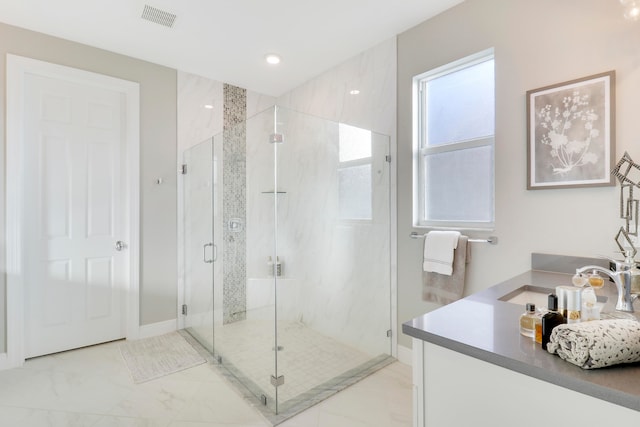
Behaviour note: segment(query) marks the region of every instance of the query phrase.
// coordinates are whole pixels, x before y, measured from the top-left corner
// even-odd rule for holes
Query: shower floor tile
[[[374,357],[319,333],[298,322],[280,322],[278,330],[278,358],[276,367],[273,324],[265,321],[247,320],[225,325],[216,329],[215,338],[216,353],[221,356],[223,365],[232,364],[236,375],[242,376],[241,381],[252,385],[254,394],[256,386],[272,402],[276,397],[276,389],[271,383],[271,375],[284,376],[284,383],[277,388],[279,408],[293,403],[300,395],[325,388],[332,388],[335,384],[335,378],[370,362]],[[207,335],[200,332],[199,337]]]

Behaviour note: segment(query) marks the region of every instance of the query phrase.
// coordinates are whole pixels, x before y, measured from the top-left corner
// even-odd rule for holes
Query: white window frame
[[[426,144],[427,128],[423,86],[429,81],[448,74],[476,65],[489,60],[495,60],[493,48],[485,50],[413,77],[413,176],[414,180],[413,191],[413,226],[437,229],[492,230],[495,225],[495,124],[494,128],[494,134],[486,137],[428,147]],[[492,151],[491,169],[492,168],[491,221],[461,221],[447,220],[437,221],[425,219],[425,200],[426,190],[423,184],[425,180],[422,160],[425,155],[480,147],[484,146],[491,147]]]

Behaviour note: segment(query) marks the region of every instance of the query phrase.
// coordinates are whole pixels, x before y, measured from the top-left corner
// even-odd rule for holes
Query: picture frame
[[[614,186],[616,181],[611,173],[615,165],[615,70],[527,91],[527,190],[585,187]]]

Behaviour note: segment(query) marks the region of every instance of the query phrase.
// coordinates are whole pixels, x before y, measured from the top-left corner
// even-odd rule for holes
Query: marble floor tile
[[[118,342],[28,360],[23,367],[0,372],[0,426],[33,427],[269,427],[270,423],[223,378],[212,365],[202,365],[141,384],[134,384],[118,351]],[[284,427],[379,427],[409,427],[411,423],[411,375],[409,367],[396,362],[380,370],[359,382],[280,424]]]
[[[130,417],[106,416],[102,416],[96,424],[92,425],[92,427],[169,427],[171,420],[163,419],[150,419]]]
[[[280,424],[281,427],[400,427],[410,426],[412,422],[412,392],[410,367],[396,362],[382,369],[350,387],[296,416]]]
[[[27,427],[77,427],[94,426],[101,416],[90,414],[86,414],[38,409],[0,406],[0,425],[4,426]]]

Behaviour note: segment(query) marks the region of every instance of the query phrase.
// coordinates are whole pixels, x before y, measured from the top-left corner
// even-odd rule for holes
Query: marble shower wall
[[[223,83],[185,72],[179,71],[177,81],[178,103],[178,162],[181,163],[182,155],[185,150],[215,135],[222,133],[223,129]]]
[[[373,356],[390,352],[390,343],[386,333],[390,326],[390,254],[389,221],[390,167],[385,158],[389,149],[389,137],[372,134],[372,157],[366,160],[372,167],[372,220],[350,220],[341,217],[340,198],[339,124],[335,122],[277,107],[276,112],[269,111],[249,119],[247,125],[247,237],[248,297],[254,310],[248,312],[249,318],[267,321],[273,318],[273,279],[268,279],[267,258],[273,256],[275,235],[274,224],[274,198],[277,198],[277,254],[283,266],[283,275],[277,279],[277,301],[278,319],[301,322],[315,330],[360,349]],[[277,132],[283,134],[284,142],[275,145],[268,141],[275,120],[278,124]],[[277,164],[277,188],[274,181],[274,157]]]
[[[355,126],[392,136],[392,146],[395,146],[396,124],[396,59],[397,55],[396,38],[394,37],[360,54],[329,70],[278,98],[277,105],[322,118]],[[359,90],[357,95],[349,94],[353,90]]]

